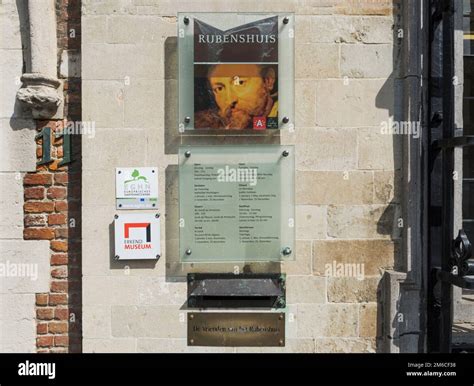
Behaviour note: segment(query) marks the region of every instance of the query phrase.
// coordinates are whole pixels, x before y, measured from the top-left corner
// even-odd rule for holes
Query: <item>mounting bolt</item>
[[[191,155],[191,151],[188,150],[184,153],[185,157],[189,158]]]
[[[115,260],[119,260],[120,256],[119,258],[119,255],[116,255],[114,256]]]
[[[183,19],[184,24],[187,25],[188,25],[190,20],[189,21],[189,17],[185,16]]]
[[[152,206],[155,207],[157,205],[153,203]]]
[[[283,320],[283,316],[284,318],[283,314],[280,314],[279,317],[280,320]]]
[[[284,342],[281,338],[279,341],[279,345],[282,346],[283,346]]]
[[[283,19],[283,23],[286,24],[290,23],[289,22],[289,17],[285,16]]]
[[[193,345],[194,343],[194,339],[190,339],[189,343],[191,344],[189,345]]]
[[[162,256],[158,254],[156,256],[157,260],[158,259]]]
[[[190,319],[194,319],[194,314],[190,314],[189,317]]]
[[[286,304],[285,300],[282,298],[278,298],[277,302],[277,306],[280,308],[284,308]]]
[[[155,214],[155,218],[159,218],[160,216],[160,214]],[[154,203],[153,205],[155,205]]]
[[[117,205],[119,206],[120,209],[122,206],[122,204]]]
[[[188,254],[188,256],[191,255],[192,252],[191,249],[188,248],[185,252],[187,256]]]
[[[152,173],[155,173],[155,171],[156,170],[152,169]]]
[[[285,125],[286,124],[289,122],[289,117],[285,116],[286,117],[283,117],[282,121]]]
[[[118,172],[118,174],[121,174],[122,173],[120,169]]]
[[[116,213],[114,216],[115,219],[118,219],[119,217]]]
[[[291,248],[289,247],[285,247],[282,252],[283,254],[283,255],[287,256],[291,254],[292,252]]]
[[[289,155],[289,151],[288,150],[284,150],[282,153],[283,156],[286,157]]]
[[[186,116],[184,120],[185,123],[188,124],[190,123],[191,119],[189,116]]]

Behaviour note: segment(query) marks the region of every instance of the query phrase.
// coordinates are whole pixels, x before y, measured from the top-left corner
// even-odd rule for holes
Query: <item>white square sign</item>
[[[131,168],[116,168],[116,209],[158,209],[158,168],[154,167],[133,167]]]
[[[115,242],[115,258],[119,260],[158,259],[161,255],[160,240],[160,223],[159,214],[130,214],[119,214],[115,216],[114,224]]]

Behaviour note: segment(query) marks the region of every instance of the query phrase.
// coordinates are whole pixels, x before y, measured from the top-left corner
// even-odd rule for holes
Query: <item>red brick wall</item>
[[[63,138],[56,138],[54,134],[70,122],[81,121],[81,109],[80,78],[64,78],[65,115],[66,119],[62,121],[37,121],[37,129],[39,133],[44,127],[50,127],[52,131],[51,140],[51,152],[52,162],[45,165],[38,166],[36,172],[27,173],[24,178],[24,239],[33,240],[49,240],[51,256],[50,263],[50,292],[36,294],[37,352],[82,352],[82,341],[81,258],[81,142],[80,135],[71,135],[71,153],[72,163],[59,167],[59,163],[63,158]],[[57,0],[58,64],[59,68],[62,51],[66,49],[80,51],[80,9],[81,5],[79,0]],[[42,140],[38,139],[36,154],[39,161],[42,156]]]

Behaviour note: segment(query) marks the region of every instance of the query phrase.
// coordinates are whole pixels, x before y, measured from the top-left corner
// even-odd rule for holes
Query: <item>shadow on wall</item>
[[[403,31],[404,27],[402,19],[403,15],[400,2],[394,0],[393,55],[392,73],[380,90],[376,98],[376,108],[387,109],[393,122],[386,122],[388,127],[392,128],[391,123],[395,124],[393,134],[389,133],[383,134],[381,125],[381,135],[389,135],[393,140],[393,161],[394,167],[393,186],[388,182],[379,187],[381,197],[391,196],[390,202],[380,217],[377,223],[377,232],[382,235],[388,235],[395,244],[393,269],[397,271],[406,272],[407,268],[403,237],[406,237],[405,227],[408,225],[404,210],[409,194],[421,194],[417,192],[408,192],[408,169],[410,165],[404,155],[410,140],[410,135],[395,132],[397,127],[405,127],[400,125],[407,119],[406,102],[407,95],[405,81],[406,63],[401,61],[409,58],[402,58],[403,39],[399,35],[399,31]],[[386,295],[394,295],[389,293],[384,294],[388,287],[388,277],[387,272],[379,282],[377,290],[377,352],[387,352],[387,342],[391,342],[393,346],[400,348],[399,338],[408,330],[408,315],[403,315],[401,305],[406,302],[402,297],[406,292],[402,291],[396,303],[396,314],[389,312]],[[387,104],[387,95],[393,95],[393,103]],[[386,320],[390,316],[394,320]],[[419,235],[412,235],[412,237],[419,237]],[[411,323],[415,323],[415,317]]]

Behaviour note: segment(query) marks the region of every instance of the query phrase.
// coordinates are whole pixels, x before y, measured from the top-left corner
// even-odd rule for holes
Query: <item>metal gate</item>
[[[455,127],[455,87],[457,80],[455,76],[455,2],[460,0],[433,0],[431,4],[430,17],[430,24],[429,113],[431,120],[429,134],[429,208],[428,218],[429,230],[428,263],[428,302],[427,325],[427,352],[452,352],[453,300],[453,286],[474,289],[474,264],[471,244],[463,229],[454,229],[454,190],[457,172],[455,168],[455,148],[474,146],[474,136],[462,136],[462,128]]]

